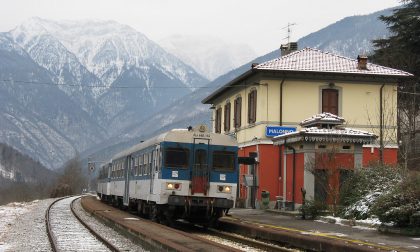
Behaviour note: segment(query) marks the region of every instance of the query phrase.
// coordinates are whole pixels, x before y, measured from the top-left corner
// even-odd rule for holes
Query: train
[[[233,137],[226,135],[211,133],[206,125],[199,125],[185,129],[173,129],[131,147],[115,155],[111,161],[102,165],[99,171],[97,193],[101,200],[134,211],[141,216],[148,217],[154,221],[171,225],[175,220],[180,219],[193,223],[211,226],[225,213],[235,205],[239,175],[238,166],[238,143]]]

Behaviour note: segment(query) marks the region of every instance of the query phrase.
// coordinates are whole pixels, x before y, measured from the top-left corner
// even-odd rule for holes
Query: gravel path
[[[48,199],[44,200],[38,200],[31,202],[15,203],[11,203],[7,205],[0,206],[0,252],[31,251],[38,251],[47,252],[52,251],[50,245],[46,231],[45,220],[45,212],[48,207],[55,199]],[[105,225],[84,211],[80,204],[80,199],[75,202],[75,209],[77,213],[83,220],[87,220],[90,226],[105,238],[113,243],[117,247],[121,248],[121,251],[138,251],[140,252],[147,251],[139,245]]]
[[[28,203],[13,203],[1,208],[4,211],[0,211],[0,222],[3,223],[3,221],[7,223],[4,227],[1,223],[0,230],[0,251],[51,251],[50,244],[46,233],[45,218],[45,211],[54,199],[48,199],[46,200],[41,200]]]

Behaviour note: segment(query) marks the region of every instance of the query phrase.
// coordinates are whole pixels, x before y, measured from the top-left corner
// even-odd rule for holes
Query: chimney
[[[291,42],[287,44],[283,44],[280,46],[281,56],[284,56],[298,50],[298,46],[297,42]]]
[[[357,68],[360,70],[368,70],[367,67],[367,63],[368,57],[365,55],[358,55],[357,59],[358,63]]]

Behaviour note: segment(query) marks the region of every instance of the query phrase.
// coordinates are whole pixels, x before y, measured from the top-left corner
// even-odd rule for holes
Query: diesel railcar
[[[183,219],[195,223],[210,224],[217,220],[226,211],[234,206],[237,192],[238,172],[238,163],[237,155],[238,149],[236,140],[229,136],[220,134],[210,133],[205,125],[201,125],[194,128],[172,130],[138,144],[114,156],[110,162],[102,166],[99,173],[98,186],[98,195],[102,200],[111,202],[116,205],[124,206],[137,211],[139,215],[145,215],[158,222],[171,222],[177,219]]]

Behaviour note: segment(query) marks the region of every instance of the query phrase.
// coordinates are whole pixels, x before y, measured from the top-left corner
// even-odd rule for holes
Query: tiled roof
[[[304,120],[299,124],[303,127],[307,127],[312,125],[321,124],[341,125],[342,124],[345,122],[344,118],[338,116],[331,113],[323,112],[325,113],[318,114]]]
[[[317,72],[336,73],[349,73],[354,74],[375,75],[398,76],[413,76],[412,74],[399,70],[370,63],[367,63],[367,70],[358,69],[357,65],[358,63],[356,59],[353,59],[327,52],[323,52],[317,49],[309,48],[304,48],[304,49],[294,52],[282,57],[262,63],[254,67],[255,69],[266,70],[289,71]]]
[[[314,127],[304,128],[299,131],[295,132],[288,133],[274,137],[273,140],[274,143],[283,144],[287,142],[289,143],[302,141],[317,142],[332,142],[355,143],[360,143],[367,144],[371,143],[375,140],[377,136],[375,134],[360,130],[349,128],[341,128],[329,129]]]

